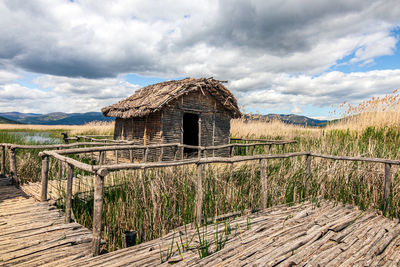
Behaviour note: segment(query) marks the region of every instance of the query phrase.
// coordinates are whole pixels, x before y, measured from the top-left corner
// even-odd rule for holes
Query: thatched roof
[[[198,79],[190,78],[186,78],[181,80],[175,80],[163,82],[144,87],[137,91],[131,96],[122,100],[117,103],[102,109],[102,112],[105,116],[123,118],[141,117],[162,109],[164,106],[185,94],[200,90],[203,94],[207,91],[220,103],[223,105],[233,118],[236,118],[241,116],[236,100],[232,93],[220,82],[212,78],[202,78]]]

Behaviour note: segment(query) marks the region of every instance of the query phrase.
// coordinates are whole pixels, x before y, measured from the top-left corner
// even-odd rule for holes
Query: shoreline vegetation
[[[105,250],[112,251],[122,247],[123,232],[137,230],[137,243],[148,241],[161,236],[177,227],[193,222],[194,214],[196,172],[194,167],[185,166],[144,171],[125,171],[113,172],[106,176],[107,187],[104,198],[103,236],[107,243]],[[277,121],[269,121],[236,119],[231,121],[231,137],[240,138],[293,139],[299,143],[286,146],[286,152],[310,151],[322,154],[400,159],[400,98],[396,90],[393,94],[369,100],[354,106],[347,104],[342,105],[344,118],[321,128],[314,128],[290,125]],[[373,209],[383,213],[383,192],[384,168],[382,164],[359,162],[334,161],[323,159],[313,159],[311,163],[311,179],[309,195],[305,195],[304,181],[305,158],[299,157],[287,159],[267,161],[268,193],[268,206],[293,203],[306,199],[312,200],[318,203],[318,199],[323,198],[339,203],[349,203],[357,206],[364,210]],[[235,164],[233,173],[228,164],[212,164],[207,168],[203,182],[204,198],[203,210],[205,218],[214,218],[219,215],[239,211],[260,209],[260,168],[257,162],[249,162],[245,164]],[[91,228],[93,201],[92,186],[80,171],[76,170],[77,180],[87,192],[74,196],[73,209],[77,221],[87,227]],[[44,126],[30,125],[28,131],[53,131],[57,133],[67,130],[71,136],[95,134],[108,135],[113,133],[114,123],[93,123],[81,126]],[[40,176],[40,159],[34,151],[21,151],[17,153],[18,161],[18,172],[23,181],[38,181]],[[390,208],[386,215],[393,218],[400,218],[400,189],[399,168],[393,165],[393,187],[390,197]],[[7,143],[7,131],[26,130],[26,125],[0,125],[0,143]],[[51,164],[52,177],[57,177],[57,161]],[[282,153],[281,148],[274,147],[271,153]],[[63,199],[59,204],[63,207]]]

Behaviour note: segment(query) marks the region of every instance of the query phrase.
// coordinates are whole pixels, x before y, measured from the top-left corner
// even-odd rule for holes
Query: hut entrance
[[[188,113],[184,113],[183,120],[183,143],[187,145],[198,146],[199,144],[198,135],[199,137],[199,127],[198,123],[199,119],[199,115],[198,114]],[[187,155],[197,153],[197,149],[184,148],[184,153]]]

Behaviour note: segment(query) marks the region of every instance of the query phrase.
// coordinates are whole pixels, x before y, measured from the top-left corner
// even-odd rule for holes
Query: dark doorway
[[[184,113],[183,120],[183,143],[187,145],[198,146],[199,144],[198,140],[199,132],[199,126],[198,124],[199,116],[198,114],[188,113]],[[195,154],[197,153],[197,149],[184,148],[184,152],[186,155]]]

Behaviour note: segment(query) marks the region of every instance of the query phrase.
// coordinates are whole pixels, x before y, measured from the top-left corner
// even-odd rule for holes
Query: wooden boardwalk
[[[89,253],[92,234],[89,230],[76,223],[65,224],[63,215],[58,211],[56,207],[43,203],[38,202],[14,186],[11,186],[5,178],[0,178],[0,266],[53,266],[57,265],[62,266],[66,265],[73,260],[87,258]]]
[[[202,238],[204,232],[209,245],[210,256],[200,259],[198,253],[199,240],[196,229],[185,229],[181,227],[161,238],[129,248],[93,257],[89,256],[91,236],[90,231],[75,223],[64,224],[64,219],[54,207],[36,201],[15,187],[7,185],[4,179],[0,179],[0,266],[118,266],[151,266],[160,265],[169,266],[172,262],[179,266],[338,266],[400,266],[400,225],[398,221],[385,218],[372,211],[363,212],[354,207],[322,201],[317,205],[313,203],[305,203],[290,207],[285,205],[270,208],[260,212],[233,219],[229,222],[230,232],[223,248],[216,253],[216,228],[215,224],[200,228]],[[225,225],[222,221],[218,226],[219,236],[224,238]],[[172,254],[167,259],[167,252],[172,247]],[[188,244],[187,249],[181,243]]]

